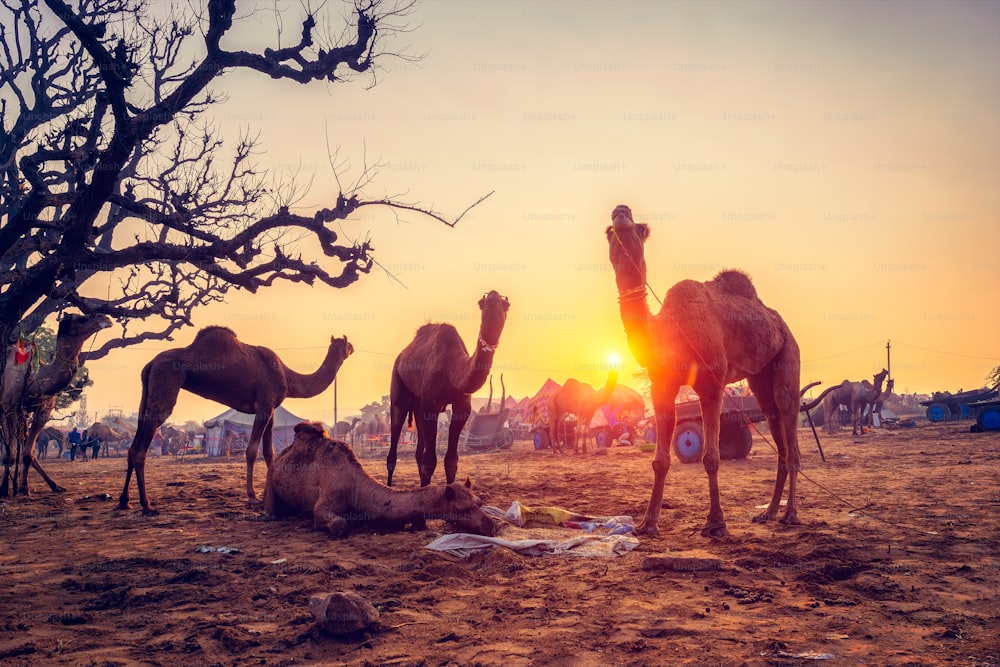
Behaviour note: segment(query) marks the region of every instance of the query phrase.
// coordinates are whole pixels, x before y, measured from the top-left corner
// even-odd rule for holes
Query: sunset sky
[[[626,346],[604,232],[615,204],[624,203],[653,228],[646,250],[650,284],[659,296],[680,279],[708,280],[721,268],[739,267],[750,274],[764,303],[782,313],[802,348],[802,383],[868,379],[885,366],[889,339],[897,393],[980,387],[1000,356],[1000,2],[503,2],[421,2],[409,21],[411,29],[386,46],[422,57],[417,64],[388,57],[373,89],[362,78],[352,84],[299,86],[248,73],[229,74],[216,87],[230,98],[216,113],[217,124],[231,141],[248,126],[261,135],[260,164],[279,176],[315,181],[299,205],[302,212],[331,205],[337,192],[328,154],[335,146],[348,166],[345,182],[358,177],[365,159],[382,167],[363,194],[419,204],[453,216],[487,192],[496,192],[452,229],[420,216],[370,209],[341,227],[345,238],[370,237],[382,268],[345,290],[282,285],[256,295],[238,294],[197,314],[196,325],[229,325],[245,342],[270,346],[295,370],[311,372],[320,364],[331,335],[347,335],[357,349],[338,375],[338,416],[342,419],[388,392],[392,360],[426,320],[453,322],[471,348],[479,325],[478,299],[492,288],[509,297],[511,308],[493,367],[516,397],[533,394],[547,378],[603,384],[610,354],[621,354],[625,384],[637,367]],[[91,415],[138,410],[140,368],[168,343],[137,346],[89,364],[95,385],[87,391]],[[276,46],[274,12],[268,8],[235,28],[241,41]],[[313,399],[288,400],[285,406],[300,416],[333,422],[333,389]],[[217,404],[183,394],[172,421],[208,418],[224,410]],[[300,4],[282,2],[286,45],[297,39]],[[197,329],[189,329],[174,344],[188,344]]]

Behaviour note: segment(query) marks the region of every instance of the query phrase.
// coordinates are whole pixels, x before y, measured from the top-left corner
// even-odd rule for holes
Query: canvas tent
[[[244,448],[249,439],[255,415],[240,412],[233,409],[229,409],[221,414],[203,423],[207,430],[205,443],[206,453],[210,456],[218,456],[224,454],[224,444],[228,438],[240,448]],[[277,453],[292,443],[294,435],[294,426],[305,420],[293,414],[281,405],[274,411],[273,439],[274,451]]]

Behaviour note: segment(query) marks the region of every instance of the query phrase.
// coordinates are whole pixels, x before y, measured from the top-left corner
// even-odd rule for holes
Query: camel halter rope
[[[495,352],[498,347],[499,343],[493,344],[489,344],[483,337],[481,333],[478,336],[478,343],[481,349],[485,352]]]
[[[873,520],[884,523],[898,529],[910,529],[925,534],[937,534],[932,531],[927,531],[914,527],[896,523],[864,512],[864,508],[870,503],[860,507],[855,503],[850,502],[835,492],[812,478],[800,466],[798,473],[805,479],[844,505],[848,507],[851,512],[862,514]],[[644,300],[647,290],[662,307],[663,303],[650,286],[647,279],[643,275],[643,284],[636,287],[623,290],[619,290],[619,303],[640,298]],[[682,335],[697,358],[702,367],[706,368],[720,385],[724,386],[718,376],[709,364],[707,364],[682,327],[678,327]],[[637,273],[641,273],[638,263],[634,258],[620,238],[617,228],[612,224],[611,228],[617,241],[625,255],[633,266]],[[730,401],[745,420],[748,416],[741,406],[735,402],[731,396],[723,392],[723,398]],[[778,454],[776,446],[766,435],[758,430],[758,433],[775,453]]]

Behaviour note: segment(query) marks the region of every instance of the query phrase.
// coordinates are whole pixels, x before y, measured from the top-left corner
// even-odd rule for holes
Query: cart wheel
[[[696,463],[702,460],[704,453],[704,436],[701,423],[694,421],[686,421],[676,425],[673,437],[673,448],[679,460],[684,463]]]
[[[927,407],[926,414],[927,419],[932,422],[939,422],[947,420],[951,418],[951,411],[947,404],[939,402],[936,402]]]
[[[514,434],[510,428],[506,428],[501,431],[500,438],[500,448],[505,449],[510,448],[513,444],[515,439]]]
[[[550,442],[549,433],[545,430],[535,430],[533,439],[534,447],[537,450],[549,448]]]
[[[976,422],[981,431],[996,430],[1000,430],[1000,406],[989,406],[980,410]]]
[[[649,425],[645,430],[643,436],[644,440],[648,443],[656,443],[656,429],[654,425]]]
[[[609,447],[613,439],[609,429],[605,427],[597,431],[595,438],[596,444],[598,448],[605,448]]]
[[[730,424],[721,426],[720,432],[719,447],[721,459],[730,460],[741,459],[746,457],[750,453],[752,445],[752,435],[748,426],[744,424]]]

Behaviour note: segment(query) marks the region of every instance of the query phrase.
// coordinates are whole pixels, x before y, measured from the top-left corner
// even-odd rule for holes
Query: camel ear
[[[470,490],[472,489],[472,485],[471,480],[468,476],[464,484],[466,488]]]
[[[445,488],[444,493],[445,500],[448,502],[453,502],[456,497],[456,493],[454,489],[453,489],[451,485],[447,485]]]
[[[636,232],[640,239],[645,242],[649,237],[650,233],[650,229],[647,223],[637,223],[636,226]]]

